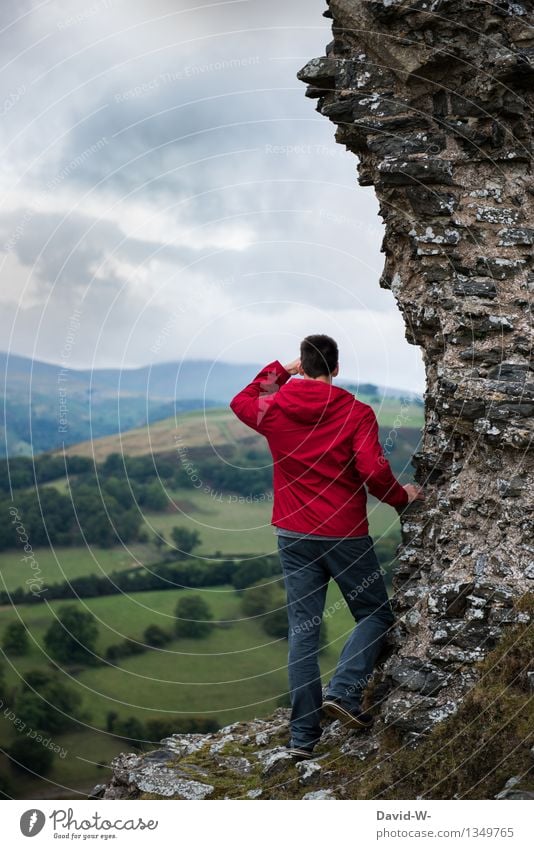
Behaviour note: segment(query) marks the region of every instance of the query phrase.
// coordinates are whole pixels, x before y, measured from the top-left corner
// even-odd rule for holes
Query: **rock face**
[[[421,346],[426,369],[425,424],[421,451],[413,459],[416,480],[426,488],[426,502],[404,513],[399,568],[394,580],[398,627],[392,641],[381,687],[384,720],[413,739],[453,712],[476,674],[471,665],[493,647],[506,626],[526,615],[514,611],[514,601],[533,586],[534,572],[532,426],[534,395],[530,301],[534,290],[533,251],[532,112],[534,105],[534,2],[486,3],[457,0],[331,0],[325,16],[333,18],[333,37],[324,57],[310,60],[297,76],[308,85],[307,96],[318,99],[317,110],[337,125],[336,140],[358,156],[359,183],[375,187],[385,228],[385,265],[379,286],[391,290],[404,317],[408,342]]]

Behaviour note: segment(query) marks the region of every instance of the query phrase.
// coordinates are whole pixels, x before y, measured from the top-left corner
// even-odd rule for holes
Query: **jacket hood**
[[[278,406],[289,418],[304,424],[314,424],[320,420],[324,421],[340,414],[347,415],[355,404],[355,396],[347,390],[332,384],[317,380],[302,378],[293,378],[279,388],[276,398]]]

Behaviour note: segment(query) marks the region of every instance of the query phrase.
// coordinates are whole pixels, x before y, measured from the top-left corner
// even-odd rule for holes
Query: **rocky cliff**
[[[417,778],[417,760],[456,739],[463,748],[478,745],[472,725],[489,695],[502,712],[487,722],[494,735],[484,745],[502,753],[495,739],[509,724],[503,698],[519,698],[521,722],[508,741],[528,773],[530,761],[525,753],[528,656],[517,647],[531,633],[532,605],[525,602],[534,580],[532,421],[534,402],[530,300],[534,288],[533,251],[532,110],[534,103],[534,2],[485,2],[463,0],[331,0],[325,14],[332,19],[333,38],[322,57],[310,60],[298,74],[320,113],[336,124],[336,140],[358,156],[359,184],[375,186],[385,227],[383,246],[385,265],[379,284],[392,291],[405,320],[407,341],[422,348],[426,370],[425,425],[421,450],[413,459],[416,480],[426,487],[427,501],[404,512],[394,601],[398,622],[369,695],[378,717],[374,732],[356,740],[334,724],[326,733],[323,764],[299,766],[300,776],[289,779],[304,798],[307,784],[319,786],[324,798],[388,793],[427,793],[423,778],[410,787],[398,777],[407,769]],[[268,734],[278,745],[286,733],[287,716],[281,711],[265,728],[260,721],[230,729],[210,739],[183,741],[183,734],[170,745],[198,747],[185,756],[202,784],[216,794],[214,776],[239,774],[244,779],[227,792],[246,796],[261,790],[264,799],[277,797],[287,763],[275,745],[264,758],[257,735]],[[143,755],[129,755],[115,766],[115,777],[98,794],[157,792],[143,777],[153,768]],[[504,775],[497,770],[488,784],[475,771],[471,775],[480,795],[495,794]],[[507,662],[516,674],[512,679],[491,679],[490,670]],[[459,792],[441,776],[437,795]],[[355,765],[372,761],[364,779]],[[496,659],[492,667],[483,666],[487,654]],[[170,757],[167,747],[154,759]],[[509,645],[510,634],[523,634]]]
[[[336,124],[336,140],[358,156],[359,184],[375,186],[385,227],[385,266],[379,285],[392,291],[405,320],[407,341],[422,348],[426,370],[425,421],[422,449],[414,459],[416,480],[427,487],[427,502],[406,515],[402,524],[403,544],[394,586],[398,624],[384,670],[383,709],[386,721],[413,738],[456,710],[460,698],[477,677],[473,664],[497,643],[506,627],[523,616],[513,602],[532,586],[534,571],[532,424],[534,391],[530,302],[534,290],[533,251],[532,112],[534,104],[534,4],[459,0],[331,0],[326,15],[333,18],[333,37],[324,57],[311,60],[297,75],[308,84],[307,95],[318,99],[317,110]]]

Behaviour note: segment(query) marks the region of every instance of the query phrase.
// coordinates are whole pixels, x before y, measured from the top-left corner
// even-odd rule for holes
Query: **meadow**
[[[54,670],[60,680],[79,692],[88,718],[67,732],[49,735],[67,754],[56,758],[50,773],[42,779],[12,769],[6,756],[0,754],[0,788],[3,776],[15,798],[82,798],[96,783],[106,780],[108,763],[117,752],[133,750],[134,741],[117,739],[107,730],[111,713],[123,720],[176,719],[199,717],[215,719],[219,725],[269,714],[278,703],[287,703],[287,639],[268,636],[258,618],[243,618],[240,594],[230,584],[200,589],[171,589],[82,598],[75,603],[93,616],[99,630],[95,650],[101,661],[95,667],[56,662],[46,651],[43,635],[68,601],[52,600],[37,604],[4,605],[0,610],[0,639],[11,622],[23,622],[28,629],[29,651],[23,655],[4,654],[3,662],[6,692],[13,702],[30,670]],[[71,545],[37,546],[32,550],[45,586],[87,576],[135,569],[144,570],[173,555],[171,531],[176,527],[197,531],[200,539],[192,555],[192,562],[220,558],[253,562],[256,557],[276,553],[276,539],[271,524],[272,496],[267,492],[254,500],[233,492],[195,486],[192,481],[182,486],[166,485],[167,506],[157,511],[139,507],[142,513],[142,539],[107,547],[83,543]],[[66,453],[103,461],[114,452],[142,457],[152,452],[175,453],[177,442],[193,452],[222,452],[229,446],[265,450],[264,441],[246,428],[226,409],[212,409],[201,412],[187,412],[146,427],[66,448]],[[331,582],[326,603],[327,643],[319,659],[324,682],[331,676],[343,643],[355,624],[335,584]],[[193,639],[173,636],[177,601],[187,595],[202,596],[212,610],[214,627],[208,636]],[[368,505],[370,532],[375,540],[399,541],[399,518],[395,510],[370,498]],[[126,639],[145,645],[144,629],[156,624],[172,637],[164,646],[115,660],[105,660],[106,649]],[[29,568],[19,547],[0,552],[0,589],[12,591],[26,584]],[[382,428],[395,428],[400,408],[400,399],[385,399],[379,412]],[[6,751],[16,737],[13,720],[0,711],[0,746]],[[421,410],[414,404],[408,408],[406,425],[415,429],[420,423]],[[62,476],[45,484],[67,495],[70,482]],[[405,446],[399,460],[406,469],[409,457]],[[145,741],[157,747],[158,739]]]
[[[144,721],[154,717],[170,719],[194,715],[214,718],[221,726],[237,720],[268,715],[287,692],[287,640],[267,636],[255,618],[243,618],[238,594],[231,586],[215,588],[150,592],[82,600],[83,607],[95,616],[99,629],[97,652],[101,657],[108,646],[128,637],[143,643],[143,630],[153,623],[172,632],[176,601],[185,594],[202,595],[214,613],[214,628],[207,637],[200,639],[175,638],[161,649],[148,649],[144,654],[86,669],[63,667],[59,676],[82,694],[84,710],[89,710],[91,719],[74,732],[52,735],[53,742],[67,751],[65,758],[57,756],[51,774],[44,779],[19,778],[16,782],[17,794],[29,791],[39,798],[54,781],[53,798],[75,798],[77,792],[84,793],[103,778],[98,760],[108,761],[116,752],[133,750],[128,741],[118,741],[105,730],[109,711]],[[15,688],[30,670],[56,666],[47,657],[43,641],[45,631],[64,602],[56,601],[46,605],[19,605],[16,610],[2,609],[2,624],[21,620],[28,628],[31,645],[28,655],[15,658],[6,671],[8,689]],[[328,643],[321,656],[321,671],[325,681],[330,677],[342,645],[354,622],[335,584],[330,584],[326,603]],[[13,738],[12,724],[4,718],[0,723],[0,745],[4,750]],[[157,747],[158,740],[148,741]],[[3,772],[9,771],[4,761]]]
[[[253,445],[264,445],[264,438],[256,434],[238,420],[230,409],[214,407],[199,411],[179,411],[175,416],[117,434],[102,437],[97,440],[81,442],[65,448],[65,453],[91,457],[98,461],[105,459],[110,453],[117,452],[134,456],[176,451],[178,443],[191,448],[210,445],[214,447],[242,442]],[[372,405],[382,429],[408,428],[419,429],[423,426],[423,407],[414,400],[405,401],[401,398],[371,396],[363,394],[356,397],[364,403]]]

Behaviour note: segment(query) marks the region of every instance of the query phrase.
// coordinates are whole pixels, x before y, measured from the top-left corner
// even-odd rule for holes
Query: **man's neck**
[[[330,384],[332,383],[332,379],[331,376],[321,375],[317,377],[310,377],[309,375],[305,374],[303,375],[304,379],[305,379],[318,381]]]

